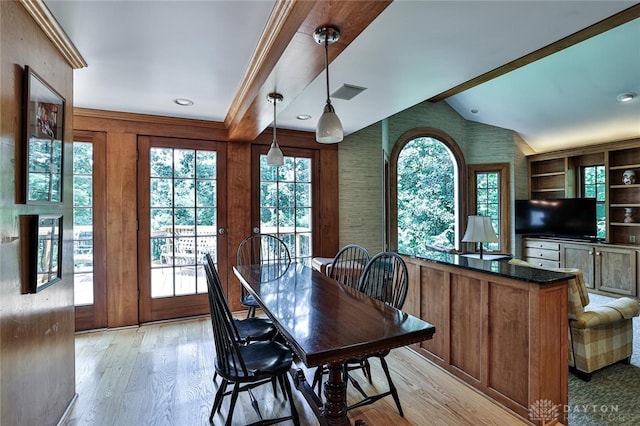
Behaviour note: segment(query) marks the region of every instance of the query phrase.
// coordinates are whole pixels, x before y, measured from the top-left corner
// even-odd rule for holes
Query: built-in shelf
[[[640,226],[640,223],[632,222],[628,223],[620,222],[610,222],[610,225],[613,226],[621,226],[636,227]]]
[[[629,164],[614,166],[610,166],[609,169],[612,170],[622,170],[629,169],[640,168],[640,163],[635,163],[637,164]]]
[[[564,191],[564,188],[545,188],[543,189],[532,189],[531,193],[532,192],[557,192]]]
[[[640,184],[636,184],[638,183],[634,184],[618,184],[610,185],[610,188],[613,189],[623,189],[640,188]]]
[[[562,172],[557,172],[539,173],[533,174],[530,176],[534,178],[539,177],[559,176],[560,176],[565,174],[563,170]]]
[[[619,203],[613,204],[613,203],[609,205],[612,208],[638,208],[640,207],[640,203]]]

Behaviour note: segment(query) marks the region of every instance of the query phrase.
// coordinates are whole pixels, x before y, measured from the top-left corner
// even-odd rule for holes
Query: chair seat
[[[249,307],[259,307],[259,305],[253,296],[254,295],[248,294],[241,300],[242,305]]]
[[[277,334],[277,331],[273,324],[269,319],[256,317],[252,317],[241,320],[236,319],[235,323],[241,338],[245,341],[249,342],[259,340],[269,340]]]
[[[275,376],[287,373],[291,366],[293,361],[293,355],[290,349],[278,342],[272,341],[264,341],[262,342],[254,342],[247,345],[238,347],[246,366],[248,374],[246,376],[240,370],[236,370],[231,364],[229,368],[222,368],[218,364],[218,358],[216,358],[216,371],[224,378],[239,381],[247,380],[252,381],[258,379],[262,376],[267,377]],[[235,377],[230,377],[225,373],[228,371],[236,371]]]

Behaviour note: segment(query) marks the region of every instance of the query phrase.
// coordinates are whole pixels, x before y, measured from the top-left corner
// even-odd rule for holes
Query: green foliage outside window
[[[398,251],[405,253],[418,254],[435,246],[455,248],[455,217],[456,211],[455,188],[455,172],[452,154],[444,144],[434,138],[416,138],[405,146],[399,156],[397,165],[398,223]]]

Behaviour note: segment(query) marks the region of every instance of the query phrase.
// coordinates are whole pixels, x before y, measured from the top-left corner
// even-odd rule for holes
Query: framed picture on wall
[[[20,215],[20,244],[23,293],[36,293],[61,280],[62,276],[62,215]]]
[[[24,83],[24,115],[23,119],[24,127],[23,152],[21,156],[24,183],[22,190],[24,194],[21,201],[27,203],[62,203],[63,159],[63,139],[65,99],[28,66],[25,66]]]

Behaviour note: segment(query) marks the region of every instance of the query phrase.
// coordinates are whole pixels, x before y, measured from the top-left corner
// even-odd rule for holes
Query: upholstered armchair
[[[591,307],[587,310],[583,309],[589,304],[589,295],[583,279],[582,271],[574,268],[558,268],[551,270],[573,274],[576,278],[569,281],[568,307],[569,333],[569,366],[573,367],[578,376],[584,380],[590,380],[592,372],[619,361],[629,362],[633,348],[633,337],[632,318],[639,315],[640,306],[638,301],[627,297],[623,297],[599,306]],[[517,259],[513,259],[509,262],[516,265],[532,267],[538,266]]]

